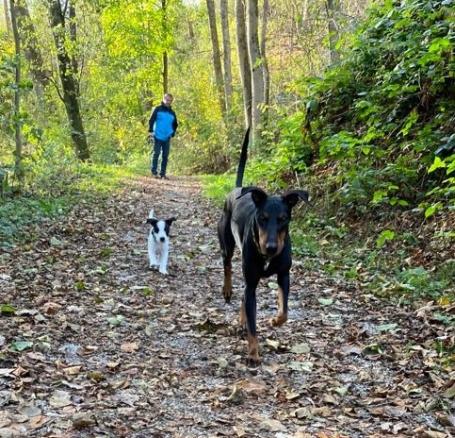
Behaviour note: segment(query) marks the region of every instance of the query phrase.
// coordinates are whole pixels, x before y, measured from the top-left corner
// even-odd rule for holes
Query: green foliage
[[[199,177],[202,182],[203,186],[203,194],[207,197],[213,199],[217,205],[221,207],[227,194],[235,187],[235,177],[232,175],[222,174],[224,175],[202,175]]]
[[[125,180],[133,175],[145,174],[147,170],[146,157],[139,155],[131,158],[129,166],[99,165],[77,162],[72,154],[68,154],[75,162],[68,161],[61,165],[49,160],[39,159],[40,167],[29,170],[28,177],[32,174],[39,179],[39,184],[27,182],[29,189],[28,196],[13,198],[0,199],[0,246],[10,246],[18,239],[22,239],[25,226],[41,222],[45,218],[55,218],[63,215],[84,198],[94,197],[99,202],[116,190],[122,188]],[[46,171],[40,165],[44,162],[48,163]],[[31,240],[32,235],[26,237]]]
[[[455,110],[455,64],[453,56],[455,41],[451,24],[453,20],[453,2],[412,0],[405,2],[388,2],[373,9],[368,19],[359,29],[351,50],[340,65],[328,71],[324,78],[307,82],[306,89],[310,96],[307,100],[306,128],[318,145],[319,166],[335,166],[330,178],[338,189],[334,198],[342,204],[364,211],[366,207],[387,205],[404,207],[415,206],[422,202],[431,202],[431,207],[425,211],[428,218],[437,210],[453,206],[453,180],[449,176],[453,169],[451,165],[454,160],[452,138],[448,136],[453,130],[453,114]],[[424,190],[414,190],[417,184]],[[447,178],[441,178],[445,171]]]

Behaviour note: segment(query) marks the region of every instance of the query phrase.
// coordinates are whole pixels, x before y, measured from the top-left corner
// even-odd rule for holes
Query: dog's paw
[[[232,290],[231,288],[223,287],[222,293],[226,303],[229,304],[231,301],[232,294]]]
[[[287,315],[278,315],[278,316],[271,318],[270,323],[273,327],[277,327],[283,325],[287,320]]]
[[[258,367],[261,363],[261,359],[259,355],[257,354],[251,355],[251,354],[247,356],[246,362],[248,367]]]
[[[164,275],[168,275],[168,271],[165,269],[160,268],[159,271],[160,273]]]

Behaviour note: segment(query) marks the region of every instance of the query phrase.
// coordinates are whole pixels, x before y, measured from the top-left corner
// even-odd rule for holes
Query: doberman
[[[271,320],[272,326],[280,326],[287,321],[289,285],[289,271],[292,263],[291,250],[291,242],[288,231],[292,209],[301,199],[308,203],[308,192],[301,190],[291,190],[280,196],[270,196],[259,187],[242,187],[242,182],[247,156],[249,137],[249,127],[244,138],[237,174],[236,187],[226,198],[223,213],[218,225],[218,235],[223,259],[224,275],[223,294],[226,302],[229,303],[232,295],[232,269],[231,260],[236,245],[240,250],[242,255],[242,266],[245,288],[240,311],[240,323],[243,328],[246,324],[248,339],[248,362],[255,364],[260,362],[256,329],[256,289],[260,279],[276,274],[278,285],[278,315]]]

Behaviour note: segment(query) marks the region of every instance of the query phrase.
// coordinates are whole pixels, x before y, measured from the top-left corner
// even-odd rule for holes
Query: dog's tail
[[[155,218],[154,217],[154,211],[152,208],[149,213],[149,214],[148,218],[151,219]]]
[[[243,178],[247,159],[247,152],[248,148],[249,138],[250,127],[248,127],[245,133],[241,151],[239,163],[237,171],[236,183],[236,187],[242,187]]]

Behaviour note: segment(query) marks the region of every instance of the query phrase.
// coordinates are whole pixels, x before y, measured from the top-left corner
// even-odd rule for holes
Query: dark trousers
[[[161,161],[161,167],[160,176],[165,176],[170,148],[170,139],[165,141],[154,138],[154,143],[152,160],[152,164],[151,168],[152,174],[157,175],[158,161],[160,154],[162,154]]]

